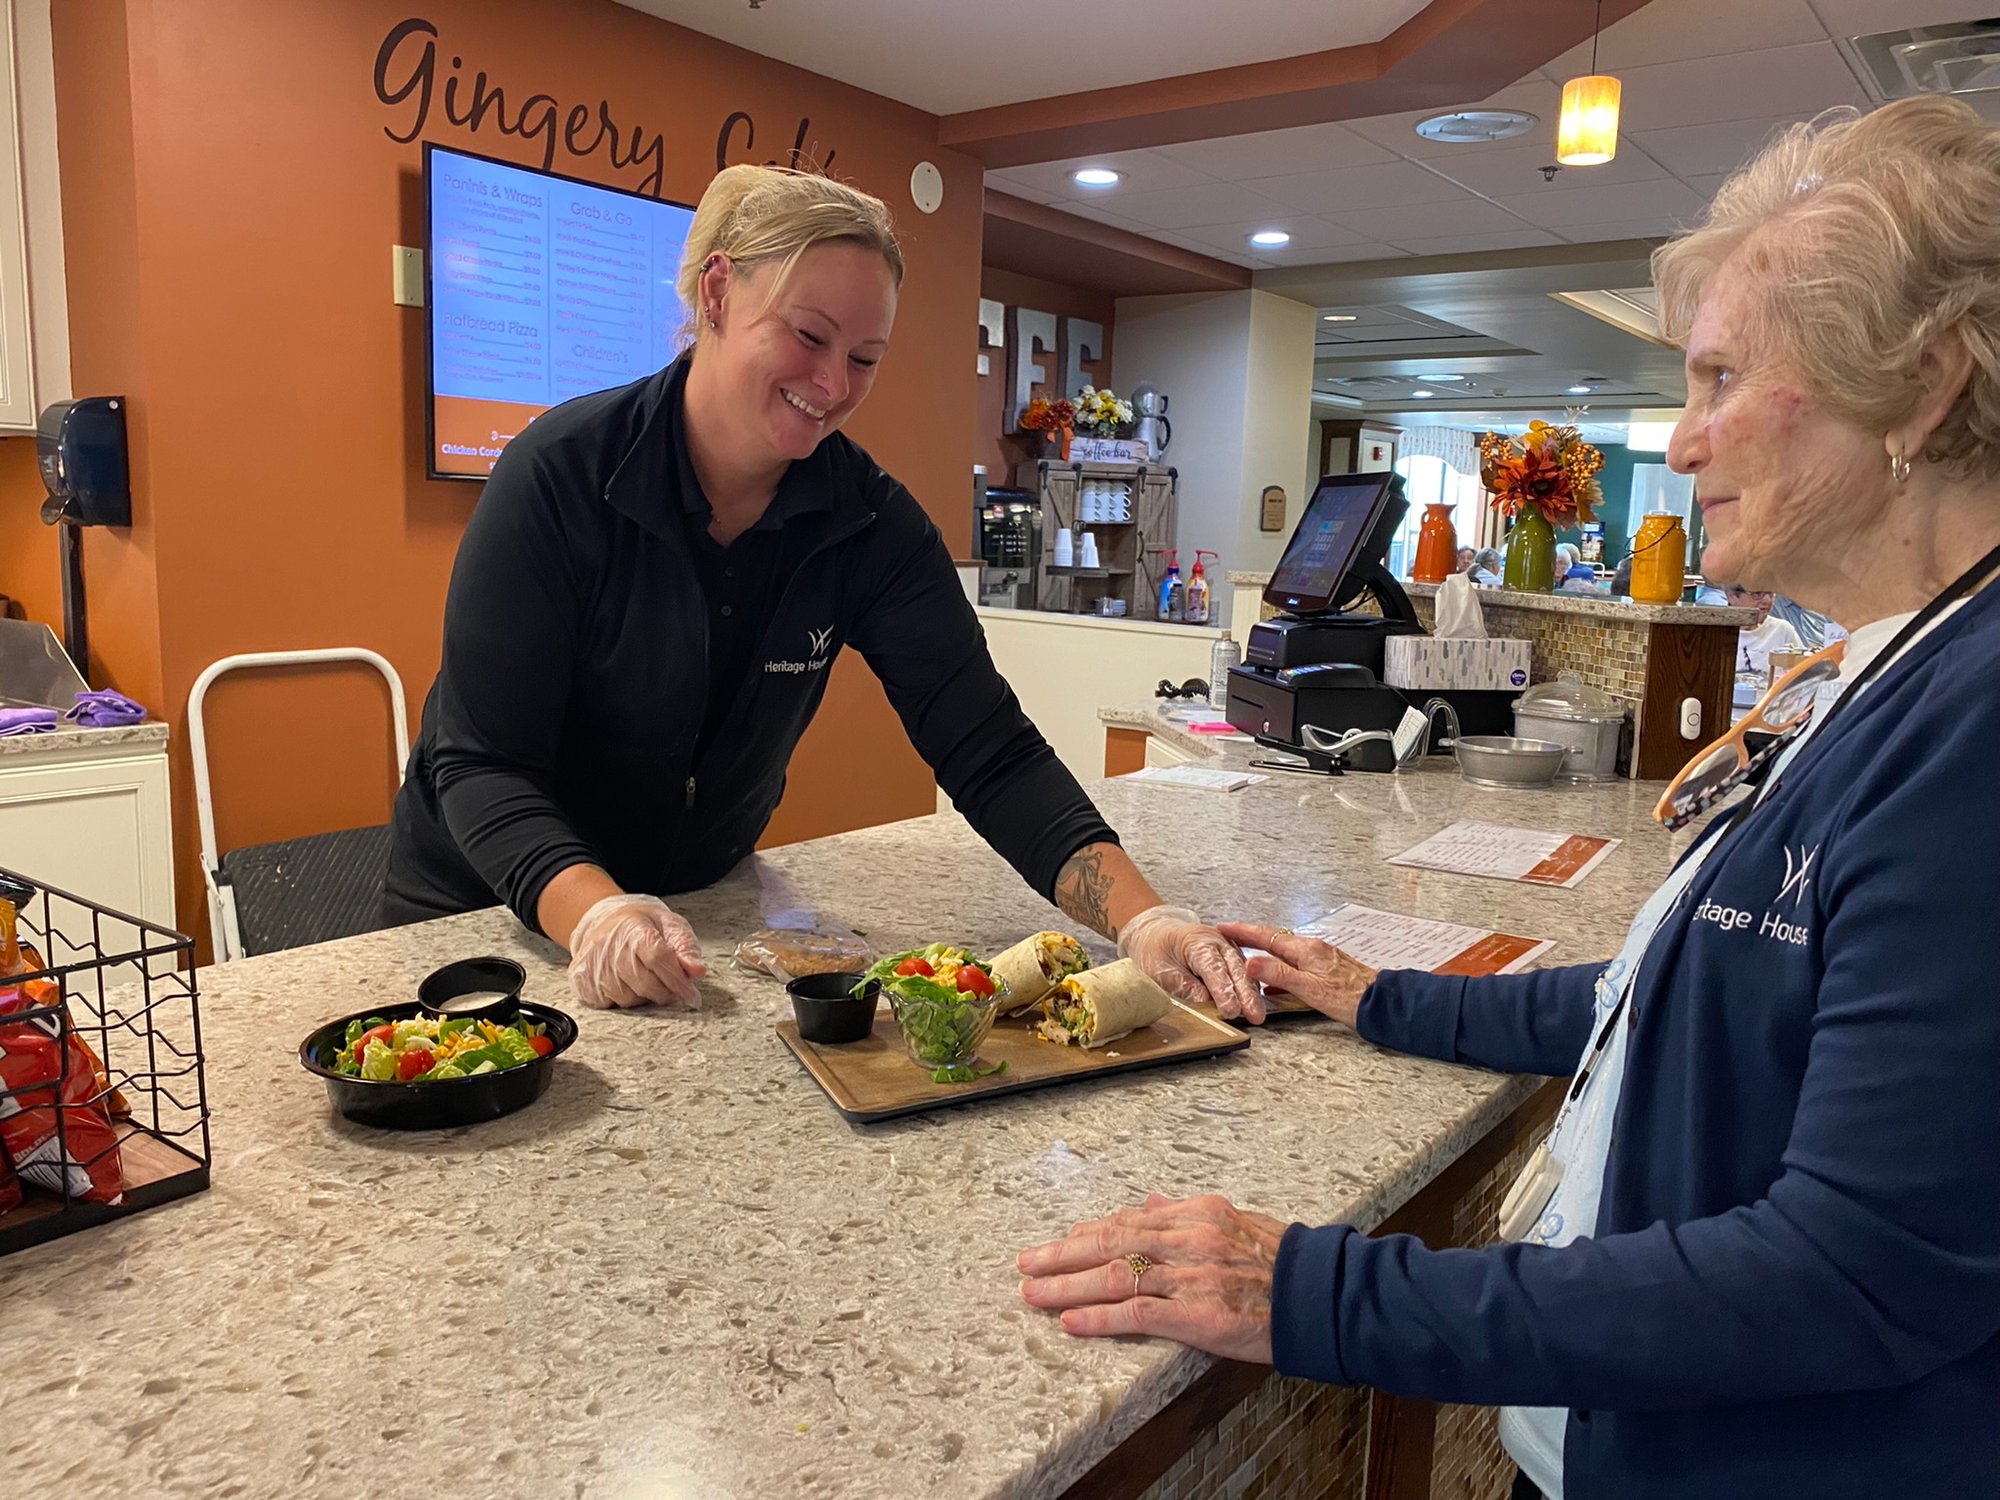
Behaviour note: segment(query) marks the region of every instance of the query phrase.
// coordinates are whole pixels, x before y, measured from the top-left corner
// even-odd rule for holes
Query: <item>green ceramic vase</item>
[[[1503,576],[1504,586],[1520,591],[1549,592],[1554,591],[1555,535],[1552,526],[1539,510],[1525,505],[1517,516],[1507,539],[1507,552]]]

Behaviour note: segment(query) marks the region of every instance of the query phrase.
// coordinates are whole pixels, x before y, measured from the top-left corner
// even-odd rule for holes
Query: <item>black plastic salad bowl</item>
[[[402,1082],[345,1077],[333,1071],[333,1060],[343,1045],[349,1022],[377,1017],[394,1022],[433,1012],[418,1002],[381,1006],[339,1018],[314,1030],[299,1046],[299,1059],[307,1071],[324,1079],[333,1109],[351,1121],[372,1127],[414,1130],[447,1128],[486,1122],[527,1106],[548,1089],[554,1063],[577,1039],[575,1022],[563,1011],[524,1001],[517,1004],[520,1017],[543,1025],[554,1050],[525,1064],[467,1077]]]

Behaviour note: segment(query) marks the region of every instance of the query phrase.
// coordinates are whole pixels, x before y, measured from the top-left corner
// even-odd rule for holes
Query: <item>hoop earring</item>
[[[1890,470],[1893,480],[1899,485],[1906,484],[1912,471],[1912,465],[1908,457],[1899,450],[1890,454]]]

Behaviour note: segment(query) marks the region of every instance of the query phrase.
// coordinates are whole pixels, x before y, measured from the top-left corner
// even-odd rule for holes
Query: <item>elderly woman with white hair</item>
[[[1931,96],[1787,130],[1719,190],[1703,224],[1655,252],[1664,325],[1685,345],[1689,398],[1668,461],[1695,478],[1709,538],[1704,571],[1785,594],[1853,626],[1853,636],[1793,669],[1747,719],[1670,783],[1659,816],[1671,825],[1720,807],[1609,963],[1476,980],[1367,969],[1326,945],[1267,927],[1224,924],[1232,939],[1268,950],[1251,972],[1394,1049],[1514,1072],[1574,1076],[1550,1137],[1510,1196],[1499,1245],[1434,1251],[1408,1237],[1284,1224],[1213,1198],[1152,1199],[1021,1254],[1025,1296],[1079,1335],[1151,1333],[1305,1377],[1503,1408],[1501,1438],[1524,1472],[1515,1493],[1590,1498],[2000,1496],[2000,1030],[1991,929],[2000,894],[2000,798],[1992,768],[2000,722],[2000,249],[2000,131],[1960,102]],[[1775,735],[1764,753],[1746,752],[1746,727]]]

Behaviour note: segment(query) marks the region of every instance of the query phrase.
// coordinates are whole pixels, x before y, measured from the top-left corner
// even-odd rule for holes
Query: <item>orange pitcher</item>
[[[1457,544],[1451,504],[1439,502],[1428,504],[1421,526],[1416,556],[1411,575],[1414,582],[1441,583],[1456,570]]]
[[[1668,604],[1679,602],[1684,588],[1687,538],[1681,519],[1670,512],[1656,512],[1645,516],[1633,542],[1630,588],[1632,600],[1639,603]]]

